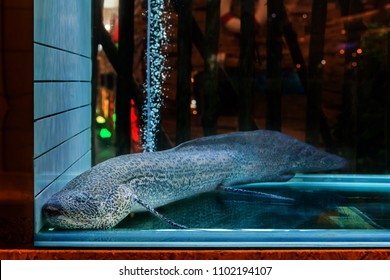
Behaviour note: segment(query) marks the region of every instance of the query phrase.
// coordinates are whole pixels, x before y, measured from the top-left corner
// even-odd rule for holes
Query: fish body
[[[154,209],[175,201],[220,188],[255,182],[287,181],[297,172],[316,172],[343,168],[347,162],[338,156],[330,154],[279,132],[262,130],[248,132],[238,132],[201,138],[189,141],[169,150],[151,153],[132,154],[115,157],[97,165],[73,179],[59,192],[52,196],[42,208],[48,222],[54,226],[61,228],[80,228],[89,229],[110,228],[116,225],[130,213],[148,210],[153,213]]]

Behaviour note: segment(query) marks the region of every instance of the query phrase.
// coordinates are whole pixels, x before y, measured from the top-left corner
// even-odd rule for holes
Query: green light
[[[115,124],[116,120],[116,113],[114,113],[112,119],[113,117],[113,121]]]
[[[97,116],[96,118],[96,122],[99,124],[103,124],[107,122],[106,121],[105,118],[101,116]]]
[[[100,134],[99,134],[101,138],[106,139],[111,138],[112,134],[107,128],[103,128],[100,130]]]

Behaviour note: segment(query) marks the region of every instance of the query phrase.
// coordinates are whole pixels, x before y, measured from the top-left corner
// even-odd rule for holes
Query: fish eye
[[[86,203],[88,200],[88,195],[84,193],[82,193],[80,194],[75,197],[75,201],[78,203]]]

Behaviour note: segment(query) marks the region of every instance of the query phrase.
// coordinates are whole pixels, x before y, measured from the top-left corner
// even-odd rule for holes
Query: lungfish
[[[61,190],[50,198],[43,207],[43,212],[48,222],[55,227],[69,229],[108,229],[113,227],[131,213],[149,211],[159,218],[175,227],[186,228],[160,214],[156,209],[161,206],[202,193],[218,190],[237,192],[256,193],[261,196],[288,201],[292,199],[275,195],[234,188],[236,186],[249,183],[286,181],[292,178],[295,173],[316,172],[339,169],[346,165],[346,161],[341,157],[331,154],[279,132],[264,130],[247,132],[236,132],[214,136],[205,137],[189,141],[168,150],[156,152],[122,155],[105,161],[91,168],[73,179]]]

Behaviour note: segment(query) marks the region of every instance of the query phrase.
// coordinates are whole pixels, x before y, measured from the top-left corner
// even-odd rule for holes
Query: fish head
[[[57,228],[68,229],[106,229],[111,228],[117,224],[128,215],[133,203],[131,190],[123,185],[112,186],[90,187],[83,186],[82,183],[67,187],[52,196],[44,205],[42,209],[44,215],[48,223]]]

